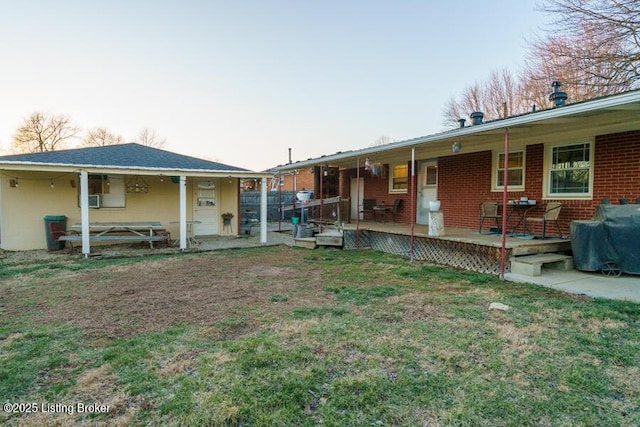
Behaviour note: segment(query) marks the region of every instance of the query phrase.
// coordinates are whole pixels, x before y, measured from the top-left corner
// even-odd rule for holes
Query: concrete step
[[[573,261],[571,256],[555,253],[542,253],[533,255],[515,257],[511,258],[511,273],[533,276],[540,276],[542,273],[542,266],[546,265],[551,268],[568,271],[573,269]]]

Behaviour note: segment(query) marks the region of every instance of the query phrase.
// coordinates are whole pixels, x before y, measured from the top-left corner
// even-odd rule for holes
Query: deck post
[[[503,181],[503,192],[502,215],[502,230],[501,238],[502,236],[501,253],[501,264],[500,277],[503,281],[505,277],[506,259],[506,239],[507,219],[508,173],[509,134],[508,128],[505,128],[504,137],[504,152],[505,150],[504,158]]]

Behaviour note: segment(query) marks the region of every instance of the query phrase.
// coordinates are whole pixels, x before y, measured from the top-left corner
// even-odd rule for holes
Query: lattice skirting
[[[500,274],[501,262],[501,249],[491,246],[480,245],[475,243],[446,240],[441,238],[416,236],[414,240],[414,259],[427,261],[439,264],[482,273],[495,274]],[[368,248],[398,255],[410,257],[411,236],[367,230],[358,230],[358,245],[356,245],[356,230],[344,230],[344,249]],[[511,250],[507,249],[507,260],[511,255]],[[505,269],[509,270],[508,262]]]

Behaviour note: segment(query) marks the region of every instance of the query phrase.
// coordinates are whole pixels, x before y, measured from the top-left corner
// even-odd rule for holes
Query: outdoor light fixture
[[[145,180],[137,176],[136,176],[127,183],[126,188],[126,193],[148,193],[148,185]]]
[[[453,153],[457,153],[460,152],[461,148],[461,143],[457,141],[453,143],[451,148]]]
[[[53,188],[54,188],[54,183],[52,178],[50,181],[50,187]]]

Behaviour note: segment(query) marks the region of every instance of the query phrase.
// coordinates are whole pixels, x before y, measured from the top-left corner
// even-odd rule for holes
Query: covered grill
[[[592,221],[572,221],[570,225],[574,265],[577,269],[585,271],[600,271],[608,275],[620,275],[621,273],[640,274],[640,205],[599,205]]]

